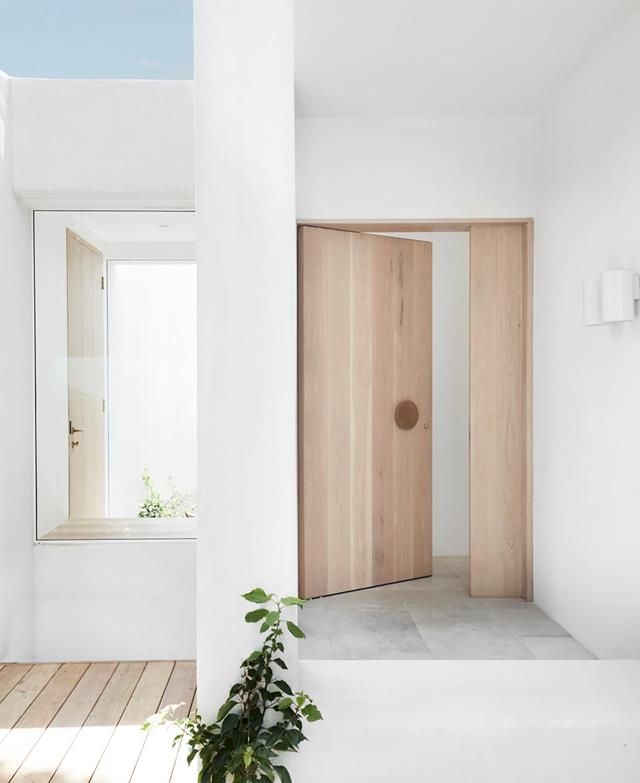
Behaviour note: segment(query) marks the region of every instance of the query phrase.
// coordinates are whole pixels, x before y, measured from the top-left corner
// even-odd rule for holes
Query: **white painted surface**
[[[433,307],[432,444],[432,498],[433,556],[469,555],[469,457],[468,444],[469,422],[469,237],[467,233],[395,233],[389,235],[432,242]]]
[[[612,268],[640,269],[640,234],[637,229],[640,192],[640,11],[627,21],[555,97],[544,116],[540,192],[536,232],[535,311],[535,572],[536,600],[542,608],[599,657],[640,657],[640,547],[638,453],[640,418],[637,413],[640,396],[640,322],[587,328],[582,325],[582,278]]]
[[[195,214],[191,211],[151,211],[145,212],[103,211],[101,212],[87,212],[83,214],[83,223],[92,231],[103,238],[108,243],[123,243],[127,242],[147,245],[158,242],[164,246],[168,243],[195,242]]]
[[[298,119],[296,125],[297,215],[301,218],[466,218],[527,217],[533,214],[536,130],[535,120],[526,117],[504,118],[481,117],[414,120],[354,119]]]
[[[477,116],[530,113],[540,108],[541,101],[571,74],[596,46],[637,4],[636,0],[561,0],[538,2],[531,0],[484,0],[480,3],[467,0],[322,0],[296,0],[296,92],[298,113],[307,116],[380,117]]]
[[[86,199],[97,199],[105,203],[116,201],[117,208],[121,208],[123,202],[133,202],[141,206],[191,206],[193,202],[193,84],[187,81],[66,80],[15,79],[13,83],[15,102],[14,122],[16,139],[14,169],[14,186],[20,196],[69,208],[70,200],[80,198],[86,209]]]
[[[198,610],[198,702],[205,717],[212,717],[237,672],[238,663],[255,642],[253,628],[244,625],[241,617],[246,605],[239,595],[257,584],[271,591],[288,594],[297,590],[296,276],[293,71],[293,0],[195,1],[196,28],[197,194],[198,325],[199,473]]]
[[[465,233],[432,233],[433,248],[433,472],[432,477],[433,555],[467,555],[469,551],[469,267],[469,236]]]
[[[583,783],[636,783],[640,760],[640,702],[636,696],[640,687],[640,663],[617,661],[407,661],[355,661],[351,662],[305,661],[300,663],[301,686],[316,699],[325,719],[305,730],[311,742],[302,746],[300,755],[286,758],[293,779],[311,783],[375,783],[441,781],[448,783],[566,783],[579,780]]]
[[[197,350],[196,315],[197,280],[195,262],[112,261],[107,263],[108,319],[108,511],[110,517],[135,517],[147,493],[141,477],[147,470],[162,497],[167,498],[174,492],[189,496],[188,505],[195,503],[197,494],[196,469],[197,420],[196,416]]]
[[[196,541],[152,541],[148,542],[50,543],[36,545],[34,552],[34,580],[33,645],[31,661],[176,659],[191,659],[195,657],[196,613],[195,598]]]
[[[2,403],[0,407],[0,549],[0,660],[12,660],[29,657],[31,646],[31,567],[34,505],[33,496],[33,364],[30,213],[16,201],[12,188],[12,160],[14,140],[11,121],[12,103],[12,83],[0,72],[0,266],[3,278],[0,287],[0,376],[2,380]]]

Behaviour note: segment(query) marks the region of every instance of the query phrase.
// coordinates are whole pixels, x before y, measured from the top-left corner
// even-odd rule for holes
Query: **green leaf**
[[[323,720],[323,717],[319,709],[313,704],[310,704],[302,709],[302,712],[306,718],[309,722],[313,722]]]
[[[286,670],[288,668],[285,662],[280,658],[274,658],[273,663],[277,665],[281,668]]]
[[[292,783],[291,777],[287,769],[283,766],[273,766],[278,775],[280,779],[281,783]]]
[[[255,623],[261,620],[269,614],[268,610],[265,608],[261,608],[248,612],[245,616],[245,621],[248,623]]]
[[[263,777],[266,779],[270,781],[275,781],[275,776],[273,772],[267,768],[263,766],[260,767]]]
[[[266,593],[262,588],[255,588],[242,596],[246,600],[257,604],[265,603],[271,600],[271,596]]]
[[[293,696],[293,693],[291,688],[287,682],[283,680],[276,680],[273,684],[286,694]]]
[[[237,702],[231,698],[219,708],[216,718],[217,723],[218,722],[224,719],[229,712],[236,706]]]
[[[281,599],[282,606],[290,606],[294,605],[302,607],[308,602],[304,599],[298,598],[299,597],[285,597]]]
[[[276,709],[280,711],[284,711],[292,705],[293,701],[290,697],[283,697],[278,703]]]
[[[260,629],[261,632],[265,632],[267,630],[276,623],[279,617],[279,613],[276,611],[271,611],[266,614],[263,624]]]
[[[240,716],[235,713],[231,713],[226,716],[222,722],[221,729],[222,734],[228,734],[236,728],[240,721]]]
[[[259,659],[262,655],[262,650],[255,650],[255,651],[251,653],[249,657],[248,656],[247,661],[251,663],[254,662]]]
[[[290,633],[296,638],[300,639],[305,638],[305,634],[296,624],[290,621],[287,621],[287,627]]]

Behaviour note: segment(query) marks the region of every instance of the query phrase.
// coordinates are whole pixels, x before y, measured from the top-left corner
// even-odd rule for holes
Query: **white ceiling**
[[[186,242],[195,240],[195,215],[191,212],[157,212],[83,212],[75,213],[79,222],[99,238],[107,242]]]
[[[605,37],[633,10],[640,7],[640,0],[296,0],[296,96],[298,116],[399,117],[523,114],[535,112],[556,87],[560,86]]]

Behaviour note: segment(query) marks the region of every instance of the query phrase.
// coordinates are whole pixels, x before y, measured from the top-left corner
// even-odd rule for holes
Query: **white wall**
[[[419,120],[341,119],[297,118],[296,126],[297,215],[303,218],[435,218],[528,217],[533,211],[534,162],[536,125],[531,118],[463,118]]]
[[[45,543],[36,545],[34,553],[34,576],[33,647],[29,661],[191,659],[195,657],[196,618],[195,595],[196,542],[174,541],[67,543]]]
[[[79,208],[87,208],[87,198],[98,200],[107,206],[115,201],[118,208],[130,203],[151,207],[163,205],[173,208],[193,205],[194,160],[193,143],[193,83],[186,81],[73,80],[21,79],[13,79],[16,137],[14,171],[14,186],[19,195],[39,205],[51,207],[58,202],[65,208],[73,208],[75,198]]]
[[[431,238],[433,245],[433,445],[432,501],[433,515],[433,555],[469,555],[469,269],[469,235],[465,233],[432,233]]]
[[[432,321],[433,327],[432,350],[432,500],[433,552],[435,556],[469,555],[469,454],[468,449],[469,417],[469,235],[463,232],[433,233],[395,233],[390,235],[432,242],[432,292],[433,300]]]
[[[286,757],[293,779],[309,783],[420,783],[433,780],[444,783],[570,783],[637,782],[640,763],[638,728],[640,721],[640,668],[636,662],[560,661],[301,661],[300,666],[301,686],[316,699],[325,719],[304,730],[311,740],[302,746],[300,755]]]
[[[197,280],[195,263],[162,261],[162,254],[157,261],[107,261],[108,325],[108,488],[110,517],[135,517],[146,492],[141,478],[147,469],[161,497],[168,497],[174,491],[189,496],[188,505],[195,503],[197,493],[196,472],[197,417],[196,413],[197,355],[196,304]]]
[[[539,204],[536,224],[534,397],[535,411],[535,582],[537,603],[599,657],[640,657],[640,482],[638,466],[640,378],[640,321],[616,326],[582,327],[581,278],[609,268],[627,267],[640,272],[640,100],[640,12],[632,16],[556,95],[543,116]]]
[[[2,382],[0,413],[0,565],[0,661],[27,658],[31,649],[31,568],[34,507],[32,456],[33,452],[33,363],[30,213],[16,201],[12,188],[12,161],[14,138],[11,119],[12,105],[12,86],[10,80],[0,72],[0,262],[3,278],[0,288],[0,375]]]
[[[214,715],[242,659],[255,642],[255,630],[241,621],[246,605],[239,595],[257,584],[270,591],[288,595],[297,590],[296,271],[293,70],[293,0],[233,0],[196,0],[195,53],[197,132],[197,189],[199,454],[198,629],[198,704],[205,717]]]

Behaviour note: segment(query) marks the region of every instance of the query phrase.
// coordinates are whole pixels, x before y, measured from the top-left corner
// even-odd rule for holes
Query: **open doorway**
[[[301,527],[301,593],[315,598],[304,611],[308,638],[301,645],[302,658],[502,658],[589,657],[589,653],[531,602],[531,563],[529,498],[530,402],[530,224],[438,226],[436,230],[387,233],[395,226],[375,224],[301,228],[300,271],[301,388],[300,393]],[[414,418],[407,423],[397,421],[397,407],[406,400],[415,403]],[[362,329],[362,311],[372,328]]]

